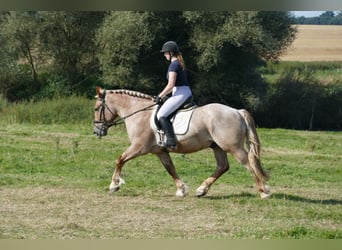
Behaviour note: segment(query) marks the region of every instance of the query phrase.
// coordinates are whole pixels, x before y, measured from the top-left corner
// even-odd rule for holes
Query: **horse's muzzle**
[[[106,126],[102,125],[94,125],[94,127],[93,134],[94,134],[98,137],[100,138],[107,135],[107,132],[108,128]]]

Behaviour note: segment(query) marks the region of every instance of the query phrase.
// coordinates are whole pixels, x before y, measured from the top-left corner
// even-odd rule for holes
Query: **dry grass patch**
[[[152,238],[266,238],[279,237],[282,235],[272,236],[271,230],[276,230],[272,233],[286,232],[299,225],[313,226],[322,230],[340,230],[342,223],[336,223],[336,218],[328,219],[333,213],[329,210],[337,206],[338,200],[320,201],[321,193],[312,194],[312,190],[301,190],[303,196],[308,197],[304,199],[291,194],[291,190],[280,189],[273,200],[263,201],[253,194],[252,187],[243,187],[239,190],[235,187],[218,184],[210,195],[202,200],[192,196],[182,199],[176,198],[165,190],[158,193],[139,196],[109,195],[105,193],[98,193],[87,190],[45,187],[25,188],[21,189],[1,188],[0,193],[0,219],[0,238],[22,238],[31,239],[40,238],[57,239],[80,238],[100,238],[104,239],[127,238],[135,239]],[[324,215],[320,222],[316,220],[312,221],[308,216],[308,208],[314,216]],[[324,208],[318,208],[320,203],[324,204]],[[222,193],[230,193],[226,196],[222,196]],[[297,203],[302,203],[300,207]],[[325,214],[321,212],[325,209]]]
[[[11,189],[1,189],[1,232],[3,238],[81,238],[85,237],[98,238],[164,238],[168,235],[176,237],[190,237],[199,230],[205,235],[214,230],[217,218],[213,218],[205,211],[201,211],[196,207],[194,199],[180,200],[167,195],[160,198],[152,197],[134,197],[112,196],[105,194],[92,193],[83,190],[38,187],[40,188],[26,188],[21,190]]]

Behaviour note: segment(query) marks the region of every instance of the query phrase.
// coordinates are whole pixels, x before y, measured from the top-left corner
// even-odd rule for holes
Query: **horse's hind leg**
[[[188,190],[188,188],[187,186],[181,179],[178,175],[175,169],[174,165],[170,156],[169,153],[165,152],[164,152],[157,155],[160,160],[167,171],[172,177],[174,179],[176,186],[177,190],[176,192],[176,196],[180,197],[184,197],[186,194]]]
[[[260,193],[262,199],[263,198],[268,198],[271,194],[269,188],[264,182],[264,181],[257,176],[254,172],[250,165],[251,164],[248,158],[248,156],[247,152],[243,149],[239,149],[232,152],[232,155],[243,165],[250,171],[253,176],[257,187]]]
[[[213,149],[217,165],[215,172],[208,178],[204,181],[196,191],[196,195],[199,197],[206,195],[210,188],[213,183],[223,174],[229,170],[229,165],[227,157],[227,153],[220,148],[220,147],[217,146],[213,148]]]

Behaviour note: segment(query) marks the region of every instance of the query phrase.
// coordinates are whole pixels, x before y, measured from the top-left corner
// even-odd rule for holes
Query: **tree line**
[[[255,66],[265,60],[276,60],[281,53],[294,39],[295,30],[290,25],[290,18],[287,12],[210,12],[204,11],[154,12],[116,11],[111,12],[33,11],[23,12],[2,12],[0,16],[0,29],[1,77],[0,82],[1,92],[11,101],[34,97],[45,96],[56,92],[61,94],[86,93],[96,82],[111,87],[133,88],[147,92],[154,92],[161,88],[166,81],[165,74],[167,63],[159,51],[163,43],[168,40],[176,40],[184,56],[193,86],[203,98],[213,95],[222,100],[226,99],[226,94],[233,98],[238,89],[245,92],[256,88],[257,76],[254,70]],[[223,85],[226,93],[221,92]]]
[[[218,102],[238,108],[246,108],[255,113],[257,121],[264,126],[277,126],[281,124],[275,120],[270,121],[266,113],[275,100],[269,96],[274,88],[264,81],[258,68],[268,62],[277,60],[295,38],[296,28],[292,26],[293,18],[288,12],[272,11],[134,11],[13,11],[0,12],[0,87],[1,95],[11,103],[25,100],[37,100],[59,96],[82,95],[93,98],[95,86],[100,85],[106,88],[122,88],[131,89],[154,95],[158,94],[165,84],[168,63],[159,51],[166,40],[175,40],[179,45],[186,62],[186,66],[196,102],[201,105],[212,102]],[[305,128],[308,123],[303,121],[304,126],[284,125],[293,128]]]
[[[322,25],[342,25],[342,11],[340,11],[335,14],[335,12],[333,11],[326,11],[320,15],[316,17],[303,17],[305,16],[296,17],[293,19],[293,23],[296,24],[303,24]]]

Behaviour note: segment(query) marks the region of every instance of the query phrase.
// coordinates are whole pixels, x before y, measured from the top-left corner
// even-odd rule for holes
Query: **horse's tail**
[[[260,142],[255,126],[254,120],[250,113],[247,110],[241,109],[239,111],[240,114],[244,119],[247,126],[246,141],[246,142],[248,149],[248,156],[249,164],[248,164],[251,172],[262,181],[267,181],[269,178],[268,174],[264,171],[261,165],[260,156]]]

